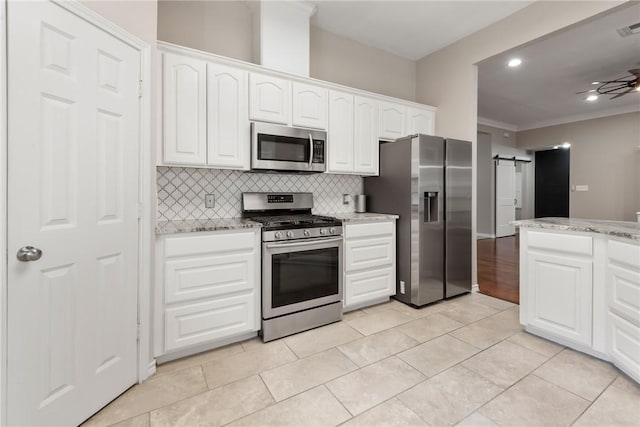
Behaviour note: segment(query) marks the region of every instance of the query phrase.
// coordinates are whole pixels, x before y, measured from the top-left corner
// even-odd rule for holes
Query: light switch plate
[[[343,194],[343,205],[348,205],[350,201],[350,195],[348,194]]]

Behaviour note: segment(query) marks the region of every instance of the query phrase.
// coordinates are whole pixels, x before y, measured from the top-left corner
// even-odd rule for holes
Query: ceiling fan
[[[590,92],[595,92],[601,95],[614,95],[609,99],[616,99],[634,91],[640,91],[640,69],[633,69],[628,71],[631,74],[611,81],[596,82],[592,83],[600,85],[595,89],[588,90],[576,93],[579,94]]]

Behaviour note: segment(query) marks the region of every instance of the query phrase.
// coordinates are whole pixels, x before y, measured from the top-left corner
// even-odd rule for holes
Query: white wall
[[[589,192],[578,192],[570,191],[570,217],[632,221],[636,220],[635,212],[640,211],[640,113],[625,114],[517,132],[517,145],[522,149],[537,149],[548,148],[566,141],[571,142],[570,163],[570,185],[589,185]]]
[[[473,141],[473,167],[476,171],[477,93],[477,63],[492,56],[529,42],[591,17],[624,3],[623,1],[604,1],[546,2],[539,1],[482,30],[477,32],[418,61],[416,89],[417,93],[416,100],[422,103],[437,106],[436,134],[444,136]],[[477,186],[474,172],[472,230],[475,236],[477,227],[476,220]],[[474,282],[477,283],[476,245],[472,249]]]
[[[416,92],[416,62],[386,52],[331,33],[311,25],[310,36],[310,76],[314,78],[386,95],[408,100],[415,100]],[[253,61],[252,54],[253,33],[251,11],[243,2],[229,1],[160,0],[158,7],[158,39],[168,42],[193,48],[249,62]]]

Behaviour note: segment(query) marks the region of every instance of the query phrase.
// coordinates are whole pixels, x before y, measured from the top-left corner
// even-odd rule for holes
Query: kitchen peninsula
[[[520,321],[529,332],[605,360],[610,361],[640,383],[640,223],[566,218],[543,218],[513,222],[520,230]]]

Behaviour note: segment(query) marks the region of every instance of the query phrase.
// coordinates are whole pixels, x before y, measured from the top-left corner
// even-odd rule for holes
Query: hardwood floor
[[[478,265],[478,280],[480,292],[484,294],[515,303],[519,303],[519,238],[517,234],[516,236],[505,237],[494,239],[483,239],[477,241]]]

